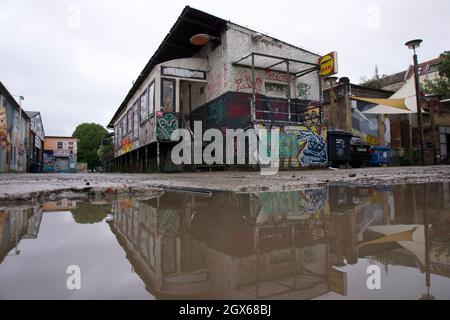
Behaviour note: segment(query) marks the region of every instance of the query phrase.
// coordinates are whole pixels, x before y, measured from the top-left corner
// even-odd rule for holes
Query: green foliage
[[[89,169],[93,169],[101,165],[101,162],[99,158],[98,151],[99,147],[102,145],[102,141],[106,134],[107,134],[107,130],[102,126],[98,124],[92,123],[84,123],[79,125],[78,125],[73,134],[73,137],[79,138],[78,151],[78,161],[87,163]]]
[[[368,79],[364,77],[361,78],[361,82],[360,85],[366,87],[374,89],[382,89],[383,87],[383,80],[381,79],[380,78],[378,71],[378,66],[375,66],[375,71],[373,76],[371,77],[373,78]]]
[[[107,217],[107,214],[111,212],[111,205],[97,205],[81,202],[77,202],[77,208],[71,211],[73,218],[77,224],[93,224],[101,222]]]
[[[441,56],[442,60],[438,67],[440,78],[433,80],[425,80],[423,87],[423,91],[428,94],[437,95],[444,97],[450,97],[450,51],[445,51]]]
[[[450,51],[445,51],[442,55],[441,53],[441,58],[442,60],[438,68],[440,76],[443,77],[447,77],[445,78],[450,79]]]
[[[359,85],[366,87],[374,89],[382,89],[383,87],[383,81],[382,79],[378,79],[372,78],[373,79],[365,80],[363,78],[363,82]]]
[[[102,144],[98,150],[98,155],[100,160],[103,161],[105,160],[105,156],[109,153],[113,152],[114,150],[113,146],[112,141],[111,139],[108,139],[106,144]]]
[[[427,94],[434,95],[438,95],[444,97],[448,96],[450,92],[450,79],[448,78],[442,78],[442,77],[435,80],[429,81],[431,80],[425,80],[423,86],[423,91]]]

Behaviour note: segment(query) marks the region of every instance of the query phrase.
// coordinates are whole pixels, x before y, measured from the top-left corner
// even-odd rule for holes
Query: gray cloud
[[[0,53],[0,79],[12,93],[25,95],[24,107],[28,110],[38,110],[42,112],[46,133],[50,135],[70,135],[79,122],[95,122],[106,125],[130,88],[132,83],[160,43],[186,4],[240,24],[248,26],[288,42],[324,54],[335,49],[339,54],[340,76],[349,76],[353,82],[358,82],[362,76],[372,76],[376,63],[381,73],[389,74],[406,68],[411,60],[411,52],[402,44],[412,38],[420,37],[425,41],[419,52],[421,60],[432,59],[449,47],[448,39],[450,3],[445,0],[423,1],[416,0],[406,1],[373,0],[369,2],[352,0],[342,1],[246,1],[230,0],[225,2],[201,0],[187,2],[182,0],[157,2],[151,1],[56,1],[44,0],[38,1],[24,0],[8,1],[1,0],[0,21],[0,38],[2,42]],[[80,13],[79,28],[76,13],[78,9]]]

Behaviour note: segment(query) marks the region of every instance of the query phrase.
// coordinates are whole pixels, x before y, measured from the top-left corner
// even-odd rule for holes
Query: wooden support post
[[[156,154],[157,158],[157,170],[155,171],[160,172],[162,171],[160,165],[161,167],[160,154],[160,144],[161,143],[157,142],[157,150]]]
[[[148,171],[147,170],[148,164],[148,150],[149,146],[146,146],[145,149],[145,155],[144,168],[144,172]]]

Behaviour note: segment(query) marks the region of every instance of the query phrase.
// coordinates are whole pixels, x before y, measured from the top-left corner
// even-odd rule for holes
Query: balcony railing
[[[290,103],[285,99],[261,99],[257,98],[255,101],[255,120],[258,121],[264,122],[285,123],[301,125],[305,125],[320,124],[322,117],[322,106],[318,103],[314,104],[310,104],[306,101],[298,102],[298,100],[291,101]]]

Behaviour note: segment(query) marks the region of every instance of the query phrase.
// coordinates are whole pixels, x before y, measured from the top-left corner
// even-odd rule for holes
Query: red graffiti
[[[228,80],[227,82],[228,76],[227,76],[228,74],[228,69],[227,64],[223,64],[223,83],[225,91],[229,90],[228,89]]]
[[[228,117],[230,118],[234,118],[245,117],[250,116],[251,112],[249,103],[245,104],[237,104],[229,105],[228,108]]]
[[[244,78],[240,78],[235,80],[236,84],[236,90],[237,92],[248,89],[253,89],[253,86],[256,92],[261,92],[263,82],[261,78],[259,77],[256,78],[256,83],[254,87],[253,84],[252,80],[250,76],[246,74],[245,76],[244,74]]]
[[[265,71],[264,72],[264,78],[266,79],[283,82],[287,82],[289,78],[287,74],[284,73],[267,70]],[[291,76],[290,79],[291,81],[294,80],[294,76]]]
[[[209,98],[217,96],[221,93],[220,92],[222,84],[222,77],[220,73],[215,74],[211,75],[211,78],[207,87]]]

